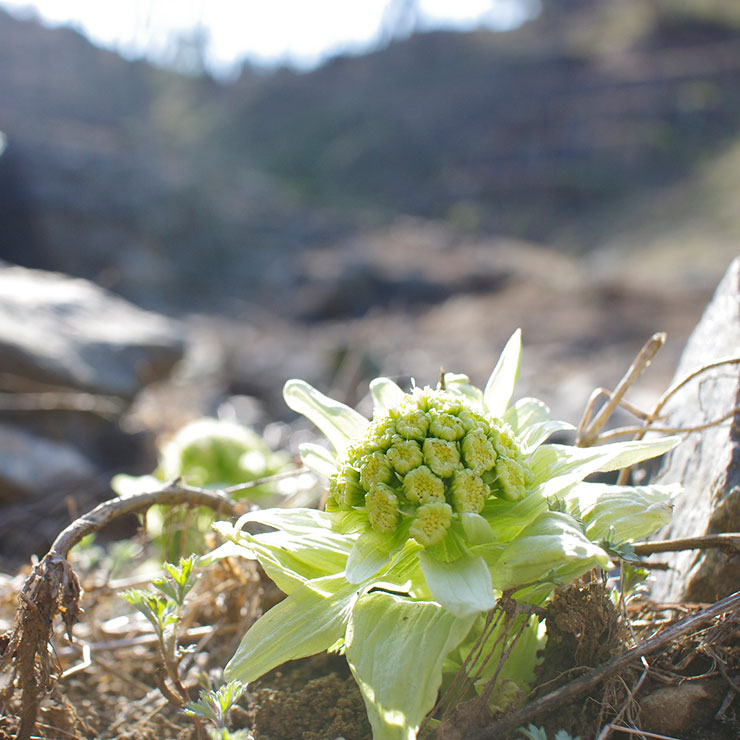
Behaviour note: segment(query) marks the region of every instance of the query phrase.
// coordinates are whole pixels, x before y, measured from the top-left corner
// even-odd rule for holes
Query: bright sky
[[[369,48],[378,37],[388,19],[389,0],[107,0],[0,0],[0,5],[18,15],[36,11],[48,25],[72,25],[101,46],[116,49],[128,57],[146,56],[156,61],[171,60],[173,33],[186,32],[200,25],[207,30],[207,65],[213,74],[226,75],[242,59],[269,65],[285,62],[308,69],[332,54]],[[534,0],[480,0],[417,0],[422,28],[444,28],[471,29],[480,26],[502,30],[518,25],[527,15],[525,7],[534,5]]]

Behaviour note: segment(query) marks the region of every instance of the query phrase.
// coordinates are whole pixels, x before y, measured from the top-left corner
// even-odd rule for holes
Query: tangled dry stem
[[[22,693],[20,720],[15,740],[29,740],[35,725],[41,699],[53,684],[53,662],[49,646],[55,617],[60,613],[69,635],[80,614],[81,589],[77,576],[67,560],[70,549],[87,535],[97,531],[124,515],[143,512],[155,504],[171,506],[208,507],[228,516],[238,516],[240,507],[223,493],[187,486],[176,481],[160,490],[104,502],[73,522],[59,534],[48,552],[33,570],[20,592],[15,627],[0,659],[0,667],[12,666],[15,680],[10,682],[10,694],[16,681]]]
[[[701,366],[668,388],[659,399],[652,411],[646,413],[636,408],[624,400],[624,396],[650,365],[653,359],[666,341],[666,333],[660,332],[653,335],[644,345],[622,378],[613,390],[598,388],[592,393],[576,431],[576,445],[586,447],[605,442],[618,437],[630,436],[637,440],[642,439],[648,431],[665,434],[687,434],[707,430],[735,417],[740,411],[740,406],[736,406],[719,417],[703,423],[687,427],[662,427],[656,425],[661,413],[668,402],[675,394],[693,380],[709,371],[723,366],[740,364],[740,357],[727,357]],[[622,427],[604,432],[603,428],[618,407],[624,408],[641,420],[641,425]],[[626,468],[621,471],[617,483],[625,484],[629,478],[630,468]],[[603,403],[596,412],[596,404],[601,397],[606,397]]]
[[[656,636],[640,643],[634,647],[546,695],[527,704],[523,707],[507,716],[467,734],[463,740],[501,740],[508,733],[572,701],[598,686],[605,679],[626,668],[634,662],[664,647],[681,636],[691,633],[720,615],[740,612],[740,592],[736,592],[694,615],[688,616],[666,629]]]

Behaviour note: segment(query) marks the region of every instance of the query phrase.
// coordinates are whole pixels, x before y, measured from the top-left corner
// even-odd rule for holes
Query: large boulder
[[[682,483],[685,492],[676,500],[672,521],[660,534],[660,538],[679,538],[714,533],[740,531],[740,414],[736,413],[721,423],[689,434],[683,443],[663,459],[660,465],[650,476],[651,482]],[[740,258],[736,258],[731,265],[687,343],[675,374],[674,383],[678,383],[699,369],[725,359],[740,358]],[[687,601],[710,602],[740,589],[740,563],[738,556],[715,549],[681,551],[671,556],[671,571],[656,573],[652,593],[653,598],[660,601]],[[661,425],[684,428],[697,427],[730,414],[740,404],[740,363],[720,364],[699,374],[679,390],[667,403]]]
[[[5,265],[0,267],[0,367],[4,373],[32,382],[131,399],[147,384],[165,378],[184,353],[185,342],[183,333],[176,323],[164,317],[141,309],[87,281],[58,274]]]

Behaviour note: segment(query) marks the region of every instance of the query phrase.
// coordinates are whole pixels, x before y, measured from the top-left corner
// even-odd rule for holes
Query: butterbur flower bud
[[[379,420],[372,423],[371,428],[371,434],[374,438],[379,448],[386,451],[391,445],[396,432],[396,426],[392,418],[387,417]]]
[[[415,518],[409,531],[410,536],[417,540],[420,544],[426,547],[439,543],[444,538],[451,523],[453,514],[452,509],[448,503],[433,502],[422,505],[417,509]]]
[[[498,477],[498,485],[503,498],[512,501],[518,501],[526,495],[526,474],[522,465],[512,458],[500,456],[497,460],[496,465],[496,470]]]
[[[423,463],[423,459],[422,452],[418,442],[411,440],[406,440],[396,435],[393,444],[386,454],[388,460],[395,470],[401,475],[405,475]]]
[[[465,432],[469,432],[475,429],[479,429],[486,435],[490,432],[490,427],[488,423],[484,418],[465,409],[464,409],[457,415],[458,419],[462,422]]]
[[[430,389],[428,387],[426,390],[417,394],[416,398],[416,402],[419,409],[425,412],[429,412],[432,409],[437,407],[438,403],[438,394]]]
[[[456,471],[451,486],[452,499],[455,511],[459,513],[479,513],[483,508],[486,500],[490,494],[490,489],[480,476],[468,469]]]
[[[374,484],[365,496],[366,511],[370,524],[375,531],[382,533],[390,533],[395,531],[399,517],[399,504],[398,499],[391,487],[385,484]]]
[[[354,469],[348,466],[344,466],[334,479],[331,492],[338,507],[342,509],[349,509],[355,506],[361,506],[364,501],[365,491],[361,485],[359,473]]]
[[[429,431],[432,436],[449,441],[459,440],[465,432],[463,422],[455,416],[449,413],[438,413],[432,415]]]
[[[460,454],[456,442],[430,437],[425,440],[423,444],[423,458],[424,462],[434,473],[443,478],[451,476],[460,466]]]
[[[396,421],[396,430],[399,435],[408,440],[414,440],[421,441],[426,437],[429,426],[429,419],[422,409],[417,410],[406,413],[400,416]]]
[[[468,432],[463,439],[461,443],[462,456],[466,467],[478,473],[484,472],[494,467],[497,456],[493,446],[482,429],[477,428]]]
[[[360,481],[362,486],[365,490],[369,490],[373,485],[382,483],[385,484],[391,483],[393,479],[393,470],[389,461],[384,453],[379,451],[374,451],[365,457],[362,462],[360,468]]]
[[[426,466],[423,465],[416,468],[406,475],[402,484],[404,493],[409,501],[418,504],[424,504],[434,502],[445,502],[445,489],[444,482],[438,477]]]
[[[504,429],[492,429],[489,438],[497,454],[504,457],[511,457],[519,455],[519,447],[510,434]]]

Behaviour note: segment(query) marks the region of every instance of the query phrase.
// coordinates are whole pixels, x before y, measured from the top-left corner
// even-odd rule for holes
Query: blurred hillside
[[[285,408],[280,391],[286,378],[300,377],[350,404],[367,402],[367,381],[378,375],[433,385],[442,367],[483,384],[511,331],[522,327],[525,347],[518,393],[546,398],[556,416],[576,423],[594,387],[613,387],[650,334],[667,330],[670,340],[628,399],[648,410],[669,383],[685,341],[740,245],[740,4],[711,0],[549,0],[540,16],[514,32],[421,33],[364,56],[338,58],[310,73],[248,69],[229,85],[132,62],[93,46],[73,30],[53,30],[0,13],[0,130],[8,136],[0,161],[0,259],[41,270],[34,273],[2,265],[0,391],[9,391],[0,418],[9,471],[23,471],[10,489],[15,497],[2,513],[7,551],[30,527],[51,539],[68,516],[68,493],[81,511],[107,495],[113,472],[150,472],[154,464],[153,438],[203,414],[236,418],[270,432],[273,444],[294,446],[312,433]],[[82,408],[28,406],[27,392],[69,400],[82,390],[107,407],[104,419]],[[57,271],[92,280],[142,306],[177,316],[176,323],[145,314],[92,285],[42,271]],[[125,392],[109,388],[114,378],[124,378]],[[632,421],[621,411],[614,424]]]
[[[723,256],[707,267],[706,287],[721,273],[738,231],[733,203],[740,184],[728,162],[740,127],[740,11],[732,4],[701,1],[572,0],[547,3],[541,16],[515,32],[422,33],[366,56],[338,58],[308,75],[285,70],[272,73],[246,68],[233,85],[178,75],[95,48],[73,30],[52,30],[0,13],[0,124],[9,141],[0,163],[0,259],[89,277],[145,305],[171,309],[223,309],[236,299],[298,318],[306,309],[304,282],[311,248],[341,251],[363,234],[383,233],[402,215],[444,224],[463,239],[485,240],[490,252],[493,236],[525,239],[572,254],[599,252],[595,264],[610,272],[635,268],[619,256],[666,238],[695,233],[685,250],[689,259],[706,228]],[[341,305],[327,312],[324,296],[308,300],[311,316],[343,315]],[[375,293],[390,301],[398,288],[381,281]],[[496,283],[495,273],[479,278],[477,291]],[[383,274],[384,249],[379,247],[372,259]],[[672,262],[671,253],[655,259],[658,270]],[[368,304],[356,301],[348,313],[362,313]],[[422,301],[435,301],[434,289],[420,292]]]

